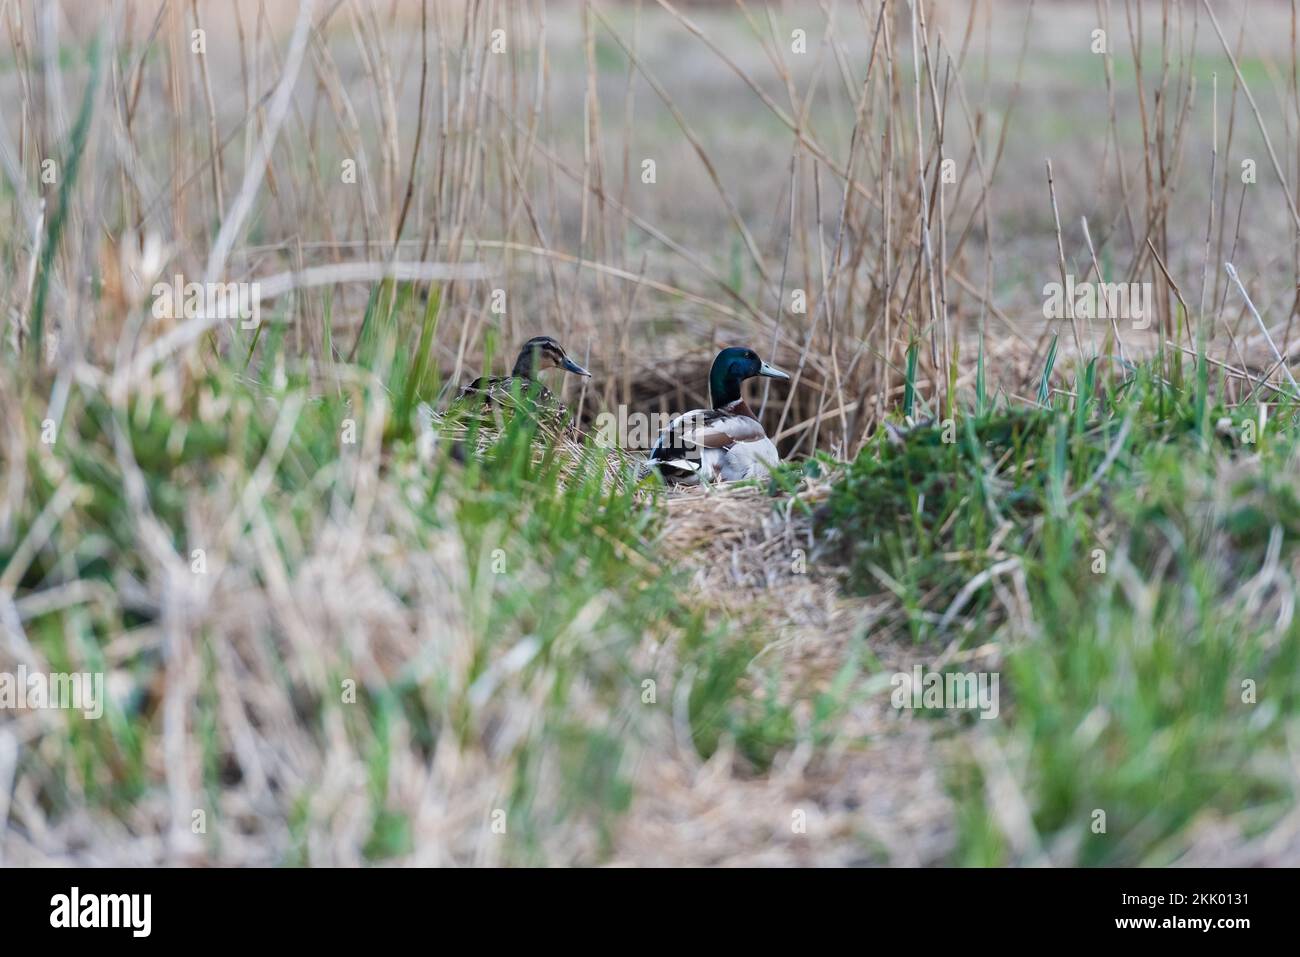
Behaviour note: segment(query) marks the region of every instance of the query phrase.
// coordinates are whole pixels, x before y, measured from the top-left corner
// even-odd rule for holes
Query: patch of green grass
[[[1294,466],[1300,447],[1294,431],[1275,428],[1243,443],[1260,410],[1210,405],[1205,375],[1184,378],[1176,390],[1147,365],[1118,387],[1098,387],[1095,367],[1079,371],[1073,389],[1081,398],[1043,407],[972,412],[909,434],[900,446],[881,437],[848,467],[832,496],[824,522],[844,542],[848,586],[860,591],[893,592],[916,640],[933,649],[955,637],[1000,645],[1003,699],[996,733],[1013,761],[1013,777],[1031,807],[1036,840],[1003,834],[991,809],[984,767],[975,764],[952,770],[951,781],[959,802],[961,860],[978,865],[1032,860],[1031,846],[1081,864],[1156,864],[1175,859],[1195,822],[1207,815],[1227,817],[1246,832],[1275,822],[1295,798],[1286,772],[1286,734],[1300,694],[1300,631],[1294,620],[1294,569],[1300,561]],[[1008,609],[989,582],[962,593],[978,573],[1011,557],[1025,585],[1029,609]],[[967,602],[945,624],[940,616],[962,595]]]

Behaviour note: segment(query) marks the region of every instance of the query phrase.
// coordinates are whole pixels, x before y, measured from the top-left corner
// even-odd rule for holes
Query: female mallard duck
[[[458,393],[456,401],[479,399],[489,405],[511,396],[517,388],[519,395],[532,395],[539,404],[552,404],[555,396],[535,377],[542,369],[559,368],[582,377],[590,377],[590,373],[568,357],[564,350],[556,340],[548,336],[538,336],[527,341],[520,350],[510,376],[482,376],[467,385]]]
[[[741,385],[747,379],[759,376],[788,380],[790,375],[763,362],[751,349],[734,347],[721,350],[712,364],[709,380],[712,409],[696,409],[677,416],[661,433],[649,456],[648,467],[657,468],[666,481],[687,485],[762,477],[780,460],[777,449],[742,396]]]

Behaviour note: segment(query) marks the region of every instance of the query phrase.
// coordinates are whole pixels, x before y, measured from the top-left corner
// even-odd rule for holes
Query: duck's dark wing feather
[[[486,401],[509,399],[517,385],[521,398],[531,397],[536,403],[547,404],[555,402],[553,394],[541,383],[529,379],[510,375],[512,376],[481,376],[462,388],[457,395],[457,400],[477,398]]]
[[[498,389],[504,381],[504,377],[494,376],[482,376],[475,379],[460,390],[457,395],[456,399],[465,399],[477,394],[489,393]]]

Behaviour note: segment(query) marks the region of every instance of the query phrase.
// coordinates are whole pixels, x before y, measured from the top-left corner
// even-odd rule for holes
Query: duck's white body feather
[[[778,450],[742,399],[720,409],[695,409],[675,417],[661,433],[649,455],[648,466],[657,467],[668,480],[678,484],[690,485],[764,477],[779,460]]]

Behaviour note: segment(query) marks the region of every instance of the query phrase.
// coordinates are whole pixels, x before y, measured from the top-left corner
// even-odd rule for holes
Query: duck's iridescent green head
[[[751,349],[740,347],[729,347],[721,351],[714,360],[710,373],[710,394],[714,408],[721,408],[741,398],[741,383],[746,379],[761,376],[787,380],[791,377],[786,373],[767,364]]]

